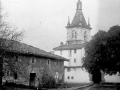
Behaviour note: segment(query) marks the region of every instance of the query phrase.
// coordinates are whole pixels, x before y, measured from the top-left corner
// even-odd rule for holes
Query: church
[[[67,40],[65,45],[63,45],[62,41],[59,47],[54,48],[54,53],[58,55],[62,56],[70,60],[68,61],[70,62],[66,62],[64,63],[65,69],[65,82],[77,83],[84,82],[90,82],[89,77],[90,75],[83,69],[82,68],[82,60],[81,60],[84,56],[85,50],[84,52],[84,47],[87,42],[90,41],[91,37],[90,32],[91,34],[91,29],[89,19],[88,20],[88,24],[86,21],[84,15],[82,11],[82,2],[79,0],[78,0],[77,4],[76,11],[75,15],[71,23],[70,22],[68,17],[68,22],[66,27],[67,31]]]
[[[89,42],[91,39],[91,32],[92,28],[90,26],[90,22],[88,17],[88,22],[86,22],[84,15],[82,11],[82,2],[79,0],[78,1],[76,5],[76,12],[73,19],[71,23],[70,22],[68,17],[68,22],[66,27],[67,31],[67,40],[65,44],[64,45],[62,41],[60,44],[60,46],[53,48],[55,54],[66,58],[70,61],[65,61],[64,64],[65,70],[64,81],[68,83],[87,83],[92,82],[92,75],[87,72],[83,67],[82,69],[82,58],[84,57],[85,53],[85,52],[84,48],[88,41]],[[102,72],[101,72],[102,74],[101,79],[102,77],[102,81],[111,82],[120,82],[120,76],[118,74],[110,76],[111,75],[106,75]]]

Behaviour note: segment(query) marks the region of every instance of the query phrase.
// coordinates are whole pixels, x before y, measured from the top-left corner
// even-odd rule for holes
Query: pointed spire
[[[70,20],[68,15],[68,21],[67,26],[70,26]]]
[[[88,18],[88,26],[90,26],[90,18]]]
[[[77,10],[82,10],[82,2],[79,0],[78,0],[77,5]]]

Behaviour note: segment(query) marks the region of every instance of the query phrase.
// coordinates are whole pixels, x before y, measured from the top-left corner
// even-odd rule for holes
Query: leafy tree
[[[1,14],[1,10],[0,12],[0,88],[2,86],[2,82],[3,72],[3,67],[4,63],[6,63],[13,69],[15,69],[14,65],[14,61],[10,60],[6,60],[8,59],[4,60],[4,59],[6,55],[7,51],[5,50],[8,50],[12,47],[15,42],[16,41],[20,41],[21,40],[23,36],[23,32],[21,30],[20,32],[16,31],[17,29],[18,28],[14,28],[8,24],[8,23],[4,21],[3,16]]]
[[[83,59],[83,67],[85,67],[85,68],[88,72],[92,74],[97,73],[99,73],[101,69],[104,73],[108,74],[113,75],[111,74],[116,74],[118,71],[120,74],[120,59],[119,61],[120,57],[120,26],[116,25],[118,26],[115,26],[111,27],[109,31],[108,32],[100,30],[97,34],[94,35],[91,41],[86,44],[85,51],[85,57]]]

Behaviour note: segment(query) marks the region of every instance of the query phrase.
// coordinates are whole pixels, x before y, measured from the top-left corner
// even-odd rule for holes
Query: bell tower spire
[[[78,0],[77,5],[77,10],[82,10],[82,2],[79,0]]]
[[[88,18],[88,25],[90,28],[90,18]]]
[[[68,15],[68,21],[67,26],[70,26],[70,19]]]

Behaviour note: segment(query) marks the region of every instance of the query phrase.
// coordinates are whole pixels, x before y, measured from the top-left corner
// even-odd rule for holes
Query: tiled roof
[[[56,50],[69,50],[76,49],[80,49],[84,47],[85,45],[85,43],[81,44],[77,44],[65,45],[59,46],[53,49]]]
[[[58,60],[66,60],[67,62],[67,59],[63,57],[53,54],[49,52],[47,52],[38,48],[34,47],[30,45],[25,44],[20,42],[14,41],[14,44],[8,49],[6,50],[10,52],[23,54],[27,55],[31,55],[32,57],[32,55],[40,57],[44,57],[50,59],[50,58]],[[4,48],[5,50],[7,49],[5,48]]]

